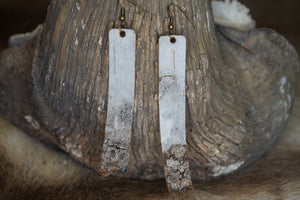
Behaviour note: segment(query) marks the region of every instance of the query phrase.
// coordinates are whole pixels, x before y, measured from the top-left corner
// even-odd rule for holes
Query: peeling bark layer
[[[0,56],[0,72],[1,112],[18,126],[33,135],[59,146],[77,160],[96,170],[100,169],[100,164],[105,128],[108,92],[108,31],[112,28],[120,28],[119,15],[122,4],[126,11],[126,28],[134,29],[137,33],[135,95],[133,128],[128,172],[119,175],[150,180],[163,177],[163,165],[159,131],[158,82],[158,36],[169,34],[167,27],[169,20],[167,10],[170,0],[154,1],[138,1],[138,7],[126,1],[121,1],[119,6],[116,1],[90,0],[73,1],[53,0],[48,10],[48,15],[42,32],[38,37],[23,45],[6,50]],[[185,35],[187,42],[186,94],[187,98],[187,127],[188,156],[191,166],[192,178],[199,180],[226,174],[251,163],[270,148],[284,128],[290,114],[299,64],[297,55],[294,49],[284,38],[273,31],[264,29],[244,32],[222,27],[215,28],[211,14],[210,1],[206,0],[198,1],[171,1],[183,8],[189,18],[196,22],[195,26],[180,10],[175,12],[174,34]],[[10,72],[10,77],[5,76]]]

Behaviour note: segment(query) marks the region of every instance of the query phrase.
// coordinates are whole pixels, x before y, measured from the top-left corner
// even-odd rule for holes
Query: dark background
[[[300,51],[300,0],[239,0],[251,9],[251,14],[257,23],[257,27],[266,27],[274,29],[285,36],[290,42],[296,46],[299,53]],[[7,41],[10,35],[18,33],[30,32],[39,24],[43,23],[46,15],[48,5],[51,0],[0,0],[0,49],[7,48]]]
[[[18,33],[31,32],[39,24],[43,23],[46,15],[47,9],[48,3],[49,5],[50,0],[0,0],[0,49],[6,48],[8,39],[12,35]]]

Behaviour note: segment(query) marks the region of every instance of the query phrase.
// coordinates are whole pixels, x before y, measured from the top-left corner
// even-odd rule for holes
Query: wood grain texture
[[[169,193],[165,182],[161,180],[149,182],[149,181],[128,180],[111,178],[104,179],[96,175],[94,171],[89,170],[76,162],[67,155],[48,147],[14,127],[7,121],[1,118],[0,123],[0,199],[5,199],[9,200],[16,199],[50,199],[54,200],[67,199],[107,199],[111,200],[118,199],[154,199],[170,200],[195,199],[202,199],[204,200],[215,199],[225,200],[230,199],[236,200],[243,199],[247,200],[254,199],[264,199],[268,200],[281,199],[286,200],[299,199],[300,193],[300,172],[299,168],[300,162],[300,139],[299,135],[300,131],[299,123],[300,119],[300,96],[298,91],[292,115],[288,123],[286,130],[273,150],[269,152],[260,160],[248,168],[233,175],[229,175],[209,182],[195,182],[195,191],[189,192]]]
[[[105,135],[103,147],[102,165],[101,170],[102,174],[109,175],[119,171],[123,172],[127,170],[132,129],[134,100],[135,82],[135,61],[136,35],[134,31],[129,29],[112,29],[109,34],[109,80],[107,117],[106,120]],[[123,37],[120,35],[124,33]]]
[[[177,4],[197,23],[193,25],[182,12],[176,11],[174,34],[183,35],[187,38],[187,67],[186,71],[187,103],[187,137],[192,176],[196,180],[209,179],[235,170],[251,163],[270,149],[286,125],[291,109],[299,64],[297,55],[293,47],[281,36],[273,31],[264,29],[241,32],[220,27],[215,29],[211,13],[210,0],[192,1],[171,1]],[[31,116],[40,126],[39,131],[27,130],[31,134],[42,138],[51,137],[52,142],[70,154],[75,159],[96,170],[99,169],[103,142],[107,107],[108,77],[108,30],[120,27],[118,19],[121,7],[114,1],[94,0],[75,1],[53,0],[50,5],[47,18],[42,32],[36,40],[32,66],[28,60],[32,55],[23,57],[26,62],[27,76],[31,71],[32,79],[26,85],[32,84],[32,90],[25,92],[33,101],[27,101],[25,107],[30,110]],[[168,33],[167,27],[169,20],[166,9],[171,0],[152,1],[138,1],[138,6],[148,12],[145,13],[127,1],[121,2],[126,10],[126,27],[137,31],[136,71],[134,115],[130,157],[128,172],[119,176],[152,180],[163,177],[163,165],[159,131],[158,82],[158,37]],[[2,102],[10,102],[15,106],[24,104],[12,101],[13,97],[8,98],[1,96],[1,111],[17,125],[23,129],[30,119],[16,121],[15,116],[19,111],[6,106]],[[0,64],[7,71],[9,65],[6,59]],[[12,51],[19,53],[20,49],[14,49],[2,54],[2,59]],[[6,71],[0,73],[1,85],[5,77]],[[10,86],[5,85],[0,90],[3,91]],[[14,70],[21,64],[15,64]],[[21,76],[17,73],[13,78]]]

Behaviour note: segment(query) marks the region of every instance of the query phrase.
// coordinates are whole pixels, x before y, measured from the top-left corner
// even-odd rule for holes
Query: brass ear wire
[[[170,35],[172,35],[173,34],[174,26],[175,11],[173,10],[176,8],[183,14],[190,23],[192,23],[193,26],[196,27],[197,23],[191,19],[188,15],[179,5],[174,3],[170,3],[167,8],[167,11],[170,18],[170,22],[169,27],[168,27],[170,31]],[[173,9],[170,8],[172,7]]]
[[[174,17],[170,18],[170,23],[168,27],[170,32],[169,31],[170,35],[173,35],[174,25],[174,18],[172,18]]]
[[[126,21],[125,14],[125,8],[121,8],[121,13],[119,18],[121,22],[121,28],[125,28],[125,19]]]
[[[175,12],[171,11],[171,6],[174,6],[174,4],[172,3],[168,5],[167,10],[170,20],[169,27],[168,25],[169,30],[169,34],[172,35],[173,35],[174,25],[174,17],[175,19],[174,13]]]

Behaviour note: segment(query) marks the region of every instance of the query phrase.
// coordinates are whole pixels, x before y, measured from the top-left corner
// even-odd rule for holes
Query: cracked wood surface
[[[191,165],[191,172],[195,180],[206,179],[228,173],[235,169],[250,164],[272,146],[286,125],[293,102],[298,66],[298,58],[294,49],[284,38],[275,32],[267,29],[256,29],[245,33],[221,27],[215,29],[212,18],[209,1],[174,1],[180,6],[185,8],[190,18],[197,22],[196,26],[190,23],[182,13],[176,12],[174,32],[187,37],[187,127],[188,155]],[[108,87],[108,30],[120,25],[118,19],[120,8],[114,1],[84,1],[76,2],[53,0],[50,5],[42,33],[35,39],[35,43],[30,43],[3,51],[0,60],[1,69],[0,74],[1,112],[16,125],[31,134],[56,145],[69,153],[74,158],[94,169],[99,169],[103,142],[106,116]],[[149,13],[143,13],[131,4],[124,2],[127,14],[126,25],[137,32],[136,73],[133,130],[129,167],[124,176],[151,180],[163,177],[163,166],[159,132],[158,109],[158,36],[168,33],[167,26],[169,21],[166,9],[171,0],[157,1],[138,1],[140,7]],[[39,130],[35,130],[37,122],[40,126]],[[17,54],[19,59],[14,59]]]

